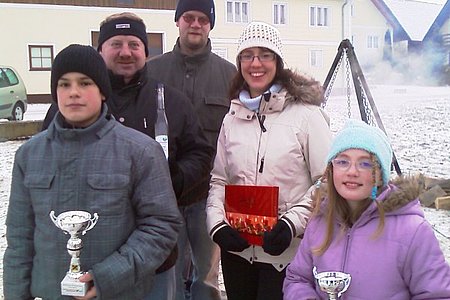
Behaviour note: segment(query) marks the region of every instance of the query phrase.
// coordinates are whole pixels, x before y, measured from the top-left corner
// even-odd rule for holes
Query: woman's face
[[[377,182],[381,182],[381,173],[378,164],[374,164],[371,154],[365,150],[355,149],[349,149],[340,153],[332,160],[333,170],[333,179],[336,190],[348,203],[351,208],[357,207],[361,200],[365,200],[371,196],[371,192],[374,185],[373,172],[375,167],[375,175]]]
[[[254,47],[253,48],[249,48],[242,51],[239,56],[241,74],[249,87],[249,91],[252,98],[259,96],[268,90],[275,77],[276,73],[277,55],[273,52],[266,48]]]

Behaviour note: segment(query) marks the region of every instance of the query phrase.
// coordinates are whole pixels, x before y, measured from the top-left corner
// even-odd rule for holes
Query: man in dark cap
[[[58,53],[53,62],[51,76],[51,93],[54,101],[58,103],[59,111],[47,130],[36,135],[17,150],[14,164],[9,205],[6,221],[8,246],[4,258],[4,294],[6,299],[63,299],[61,283],[70,265],[70,259],[66,247],[69,236],[51,222],[50,211],[54,211],[56,215],[70,211],[75,215],[81,210],[91,214],[98,213],[98,220],[93,228],[82,238],[84,246],[81,252],[81,271],[88,271],[78,279],[88,285],[65,285],[64,294],[69,295],[79,288],[80,295],[86,293],[83,299],[140,300],[151,291],[155,272],[169,255],[177,240],[177,233],[181,227],[182,221],[177,205],[165,156],[159,145],[151,138],[137,131],[121,125],[109,115],[105,104],[112,96],[108,72],[101,56],[91,46],[71,45]]]
[[[209,34],[215,23],[215,8],[213,0],[179,0],[175,14],[175,21],[179,31],[179,36],[173,50],[153,59],[148,62],[150,75],[183,92],[190,100],[205,132],[210,145],[216,148],[217,139],[223,117],[229,111],[230,100],[228,96],[228,90],[231,79],[236,73],[236,69],[233,64],[213,53]],[[177,263],[177,300],[185,300],[182,274],[186,264],[192,262],[192,283],[187,294],[187,299],[200,300],[209,299],[216,300],[221,298],[218,287],[218,269],[220,253],[216,244],[212,242],[206,229],[206,219],[205,208],[209,185],[209,178],[205,178],[204,183],[180,203],[180,210],[185,219],[186,227],[180,232],[178,244],[180,253]],[[192,253],[186,259],[183,255],[189,247]]]
[[[148,52],[146,28],[142,19],[133,13],[126,12],[112,15],[106,18],[100,25],[100,31],[97,50],[103,58],[109,71],[109,76],[112,87],[112,97],[106,101],[109,111],[115,119],[124,125],[138,130],[151,137],[155,138],[155,128],[157,101],[157,82],[148,75],[146,60]],[[176,195],[178,204],[185,202],[196,189],[208,179],[215,148],[206,139],[192,105],[187,97],[181,92],[167,85],[164,90],[165,100],[165,111],[168,123],[168,137],[169,141],[168,160],[173,188]],[[155,278],[155,286],[146,299],[173,300],[175,295],[175,264],[177,257],[177,247],[175,247],[166,261],[157,271]],[[44,127],[53,119],[50,111],[44,121]]]

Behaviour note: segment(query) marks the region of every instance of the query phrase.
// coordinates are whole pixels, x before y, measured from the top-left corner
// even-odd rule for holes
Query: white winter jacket
[[[261,246],[252,246],[241,252],[232,252],[252,262],[270,263],[279,271],[283,270],[294,257],[311,210],[311,193],[306,191],[313,188],[313,184],[324,172],[326,165],[326,157],[331,141],[331,132],[329,128],[329,119],[317,103],[312,104],[299,97],[291,97],[284,89],[277,93],[272,93],[269,99],[261,101],[260,109],[258,114],[248,109],[237,99],[232,100],[230,109],[224,119],[218,140],[217,149],[207,203],[207,226],[211,237],[221,228],[228,224],[225,214],[224,206],[225,184],[252,185],[270,185],[279,187],[279,199],[278,218],[288,223],[293,235],[291,244],[280,256],[272,256],[264,252]]]

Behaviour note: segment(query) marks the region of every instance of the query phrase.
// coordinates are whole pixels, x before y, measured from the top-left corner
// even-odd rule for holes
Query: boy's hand
[[[90,283],[90,287],[84,297],[74,297],[75,299],[80,300],[87,300],[96,297],[96,289],[94,285],[93,284],[93,277],[90,273],[86,273],[79,278],[79,281],[83,282]]]

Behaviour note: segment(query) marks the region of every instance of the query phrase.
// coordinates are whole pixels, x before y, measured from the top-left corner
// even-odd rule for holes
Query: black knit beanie
[[[57,103],[57,92],[56,94],[58,80],[65,74],[71,72],[76,72],[84,74],[92,79],[98,87],[103,96],[107,99],[111,96],[112,90],[106,64],[101,56],[93,47],[84,45],[72,44],[60,51],[56,56],[52,65],[51,76],[51,92],[53,100]]]
[[[199,11],[205,14],[209,19],[212,30],[215,23],[215,8],[213,0],[179,0],[176,10],[175,17],[175,21],[178,21],[181,16],[184,12],[189,11]]]
[[[99,35],[98,42],[98,46],[97,50],[101,51],[102,44],[111,37],[119,35],[132,35],[138,37],[143,43],[145,47],[145,51],[147,58],[149,54],[147,34],[146,31],[146,27],[144,23],[127,17],[120,17],[122,18],[113,19],[101,25]]]

